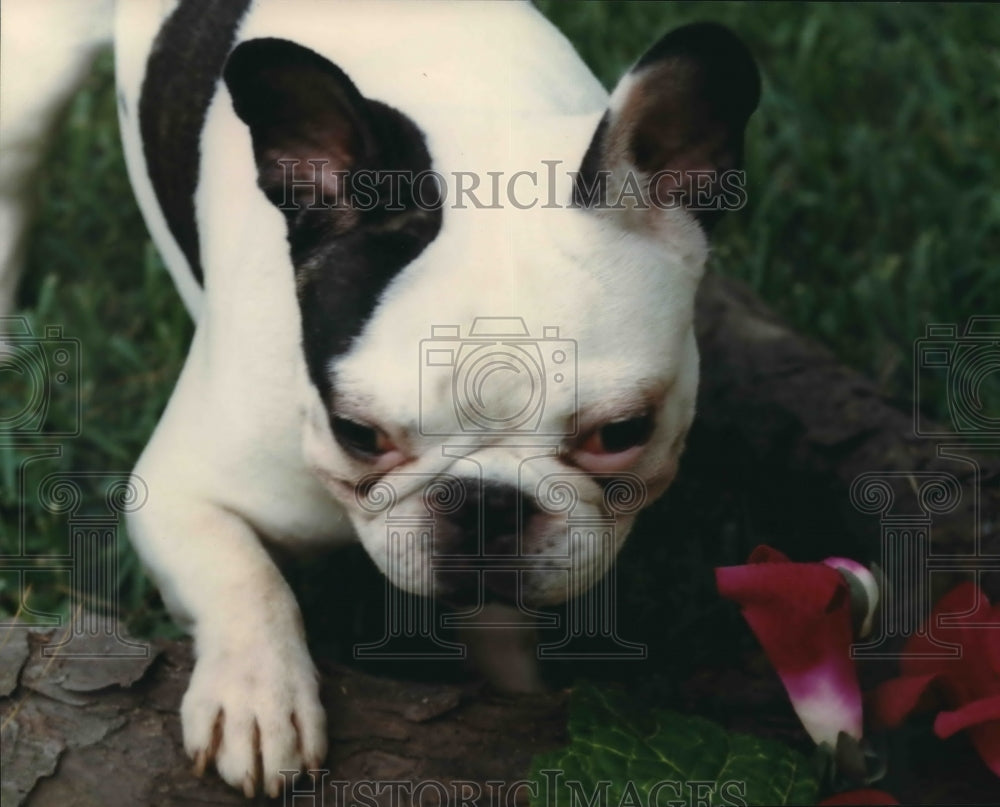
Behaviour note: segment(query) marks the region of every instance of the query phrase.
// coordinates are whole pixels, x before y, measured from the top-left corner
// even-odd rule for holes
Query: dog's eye
[[[387,452],[393,448],[392,444],[385,434],[376,428],[344,417],[335,416],[332,420],[332,430],[335,438],[348,452],[368,458],[377,457]]]
[[[594,431],[583,445],[582,449],[590,453],[599,454],[615,454],[645,444],[653,431],[653,419],[651,414],[645,414],[641,416],[611,422]]]
[[[605,472],[624,469],[638,456],[640,449],[651,437],[655,423],[652,412],[641,415],[608,422],[592,431],[578,446],[574,454],[576,461],[583,467],[594,472]]]

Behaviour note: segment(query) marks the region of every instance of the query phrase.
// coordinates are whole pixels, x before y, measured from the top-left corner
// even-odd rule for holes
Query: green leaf
[[[543,807],[622,807],[633,804],[772,805],[815,805],[819,788],[809,758],[779,742],[733,732],[703,718],[645,707],[624,694],[583,684],[572,693],[568,729],[572,741],[566,748],[535,757],[530,778],[535,783],[532,804]]]

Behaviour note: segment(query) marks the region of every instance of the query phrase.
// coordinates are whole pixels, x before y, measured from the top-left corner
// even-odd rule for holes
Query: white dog
[[[574,597],[606,570],[640,507],[660,495],[673,479],[695,407],[699,360],[692,326],[694,296],[707,254],[706,223],[739,200],[743,129],[758,100],[759,78],[751,56],[735,36],[716,24],[684,26],[655,43],[608,97],[563,37],[530,5],[507,3],[358,3],[299,0],[133,0],[119,3],[115,33],[121,131],[131,180],[148,227],[197,326],[186,365],[163,417],[135,471],[149,489],[149,501],[129,522],[131,538],[173,613],[195,636],[198,660],[182,708],[185,747],[202,770],[210,761],[233,786],[277,794],[285,771],[320,766],[326,751],[325,719],[298,607],[265,544],[294,548],[359,540],[390,581],[400,588],[475,605],[496,601],[522,607]],[[4,96],[23,99],[3,131],[8,242],[17,242],[19,194],[44,124],[95,40],[74,4],[4,1]],[[599,519],[613,513],[608,488],[624,478],[634,486],[635,506],[618,515],[613,545],[567,536],[566,516],[546,501],[556,488],[573,499],[573,516]],[[34,47],[64,56],[47,76],[7,63],[9,46],[38,7],[66,10]],[[490,670],[502,686],[522,690],[538,683],[530,668],[515,660]],[[448,557],[484,560],[457,572],[435,564]],[[430,531],[391,532],[386,524],[430,523]],[[16,256],[5,256],[8,297]]]

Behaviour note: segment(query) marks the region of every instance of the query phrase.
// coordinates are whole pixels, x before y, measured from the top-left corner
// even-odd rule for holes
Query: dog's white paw
[[[324,711],[319,699],[317,674],[305,646],[290,647],[284,642],[272,647],[257,647],[254,652],[209,648],[199,657],[181,707],[185,751],[194,759],[196,774],[200,776],[213,760],[220,777],[250,798],[261,790],[276,798],[284,787],[285,777],[281,772],[317,769],[325,759],[327,744]]]

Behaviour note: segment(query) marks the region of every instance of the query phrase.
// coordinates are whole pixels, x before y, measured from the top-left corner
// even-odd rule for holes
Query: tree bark
[[[127,659],[42,657],[41,650],[55,641],[57,634],[14,630],[0,657],[9,678],[21,682],[0,697],[4,807],[26,804],[66,807],[134,807],[138,805],[246,805],[246,800],[212,773],[196,779],[183,749],[177,711],[194,662],[189,642],[156,642],[147,658]],[[533,754],[565,744],[565,692],[511,698],[491,693],[478,686],[435,685],[376,677],[338,665],[321,663],[322,700],[329,714],[330,752],[322,779],[298,781],[297,790],[317,796],[316,804],[343,804],[336,794],[338,786],[354,787],[353,795],[375,795],[379,804],[404,804],[386,782],[427,783],[415,795],[424,803],[433,804],[441,789],[475,798],[475,804],[493,803],[489,782],[502,782],[516,804],[526,803],[527,793],[511,788],[528,771]],[[116,648],[106,637],[87,640],[95,656]]]
[[[702,379],[696,428],[698,441],[683,461],[683,473],[696,477],[709,473],[720,490],[739,490],[779,541],[800,548],[805,537],[812,551],[853,556],[891,566],[893,560],[885,557],[886,530],[898,517],[926,517],[931,537],[929,567],[935,569],[931,582],[936,596],[979,569],[983,586],[995,599],[1000,593],[1000,440],[1000,435],[958,433],[951,437],[933,438],[915,435],[914,413],[881,395],[871,381],[840,363],[829,350],[790,330],[744,284],[709,273],[699,293],[696,322],[702,357]]]

